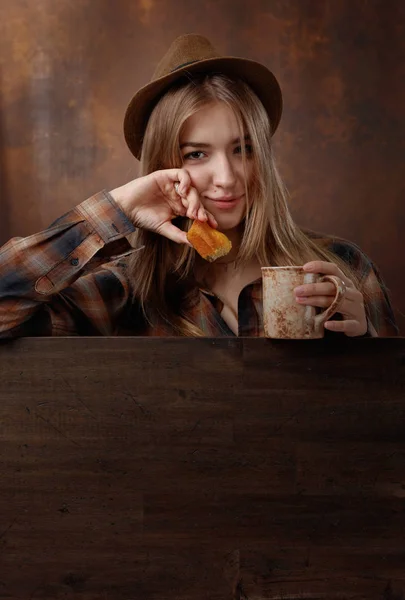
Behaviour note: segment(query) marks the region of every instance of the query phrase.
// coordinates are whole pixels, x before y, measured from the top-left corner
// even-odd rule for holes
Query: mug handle
[[[320,313],[316,315],[314,319],[317,326],[323,325],[331,316],[337,312],[337,308],[343,298],[345,294],[345,290],[342,284],[341,279],[335,276],[331,275],[324,275],[320,280],[321,282],[325,281],[329,281],[335,285],[336,289],[336,294],[334,299],[329,307]]]

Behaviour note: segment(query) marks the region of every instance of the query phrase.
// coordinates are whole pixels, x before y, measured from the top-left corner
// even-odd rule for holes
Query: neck
[[[260,266],[256,258],[250,259],[249,264],[237,266],[236,261],[242,239],[243,231],[242,226],[238,229],[227,230],[223,232],[230,240],[232,244],[232,248],[228,255],[212,263],[208,263],[202,259],[200,261],[197,257],[197,279],[204,288],[209,289],[214,289],[218,281],[224,282],[230,280],[239,279],[247,275],[249,279],[253,280],[260,276]]]

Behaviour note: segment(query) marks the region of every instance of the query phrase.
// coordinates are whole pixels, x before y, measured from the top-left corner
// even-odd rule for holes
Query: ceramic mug
[[[323,325],[335,312],[345,293],[345,287],[340,278],[330,275],[323,275],[305,272],[301,266],[284,266],[280,267],[262,267],[263,293],[263,320],[265,337],[272,338],[301,339],[316,339],[324,337],[324,329]],[[294,288],[301,285],[321,282],[329,281],[335,285],[336,293],[332,303],[329,307],[321,312],[317,308],[297,303]]]

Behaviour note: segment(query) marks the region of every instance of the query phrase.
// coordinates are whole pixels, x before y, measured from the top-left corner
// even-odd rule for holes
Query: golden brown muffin
[[[202,222],[195,220],[187,234],[187,238],[192,245],[202,258],[210,262],[214,261],[220,257],[227,255],[230,251],[232,247],[231,241],[222,233],[214,229],[206,222]]]

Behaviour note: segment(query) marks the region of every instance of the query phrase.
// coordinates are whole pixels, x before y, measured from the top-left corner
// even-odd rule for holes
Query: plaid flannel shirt
[[[125,237],[134,231],[134,227],[108,193],[103,191],[86,200],[43,231],[25,238],[13,238],[0,249],[0,338],[25,336],[120,335],[147,335],[156,336],[175,335],[168,324],[157,318],[153,323],[146,323],[141,310],[133,299],[127,275],[128,259],[131,248]],[[348,242],[325,237],[327,246],[349,264],[359,276],[362,290],[367,290],[371,299],[366,305],[369,328],[368,335],[395,336],[398,332],[386,289],[377,269],[358,247]],[[262,301],[262,285],[260,279],[243,288],[238,304],[239,336],[263,336]],[[200,289],[199,300],[191,312],[190,318],[208,337],[235,336],[221,316],[222,306],[218,298],[206,291]],[[325,335],[343,335],[325,331]],[[121,255],[114,257],[119,249]]]

